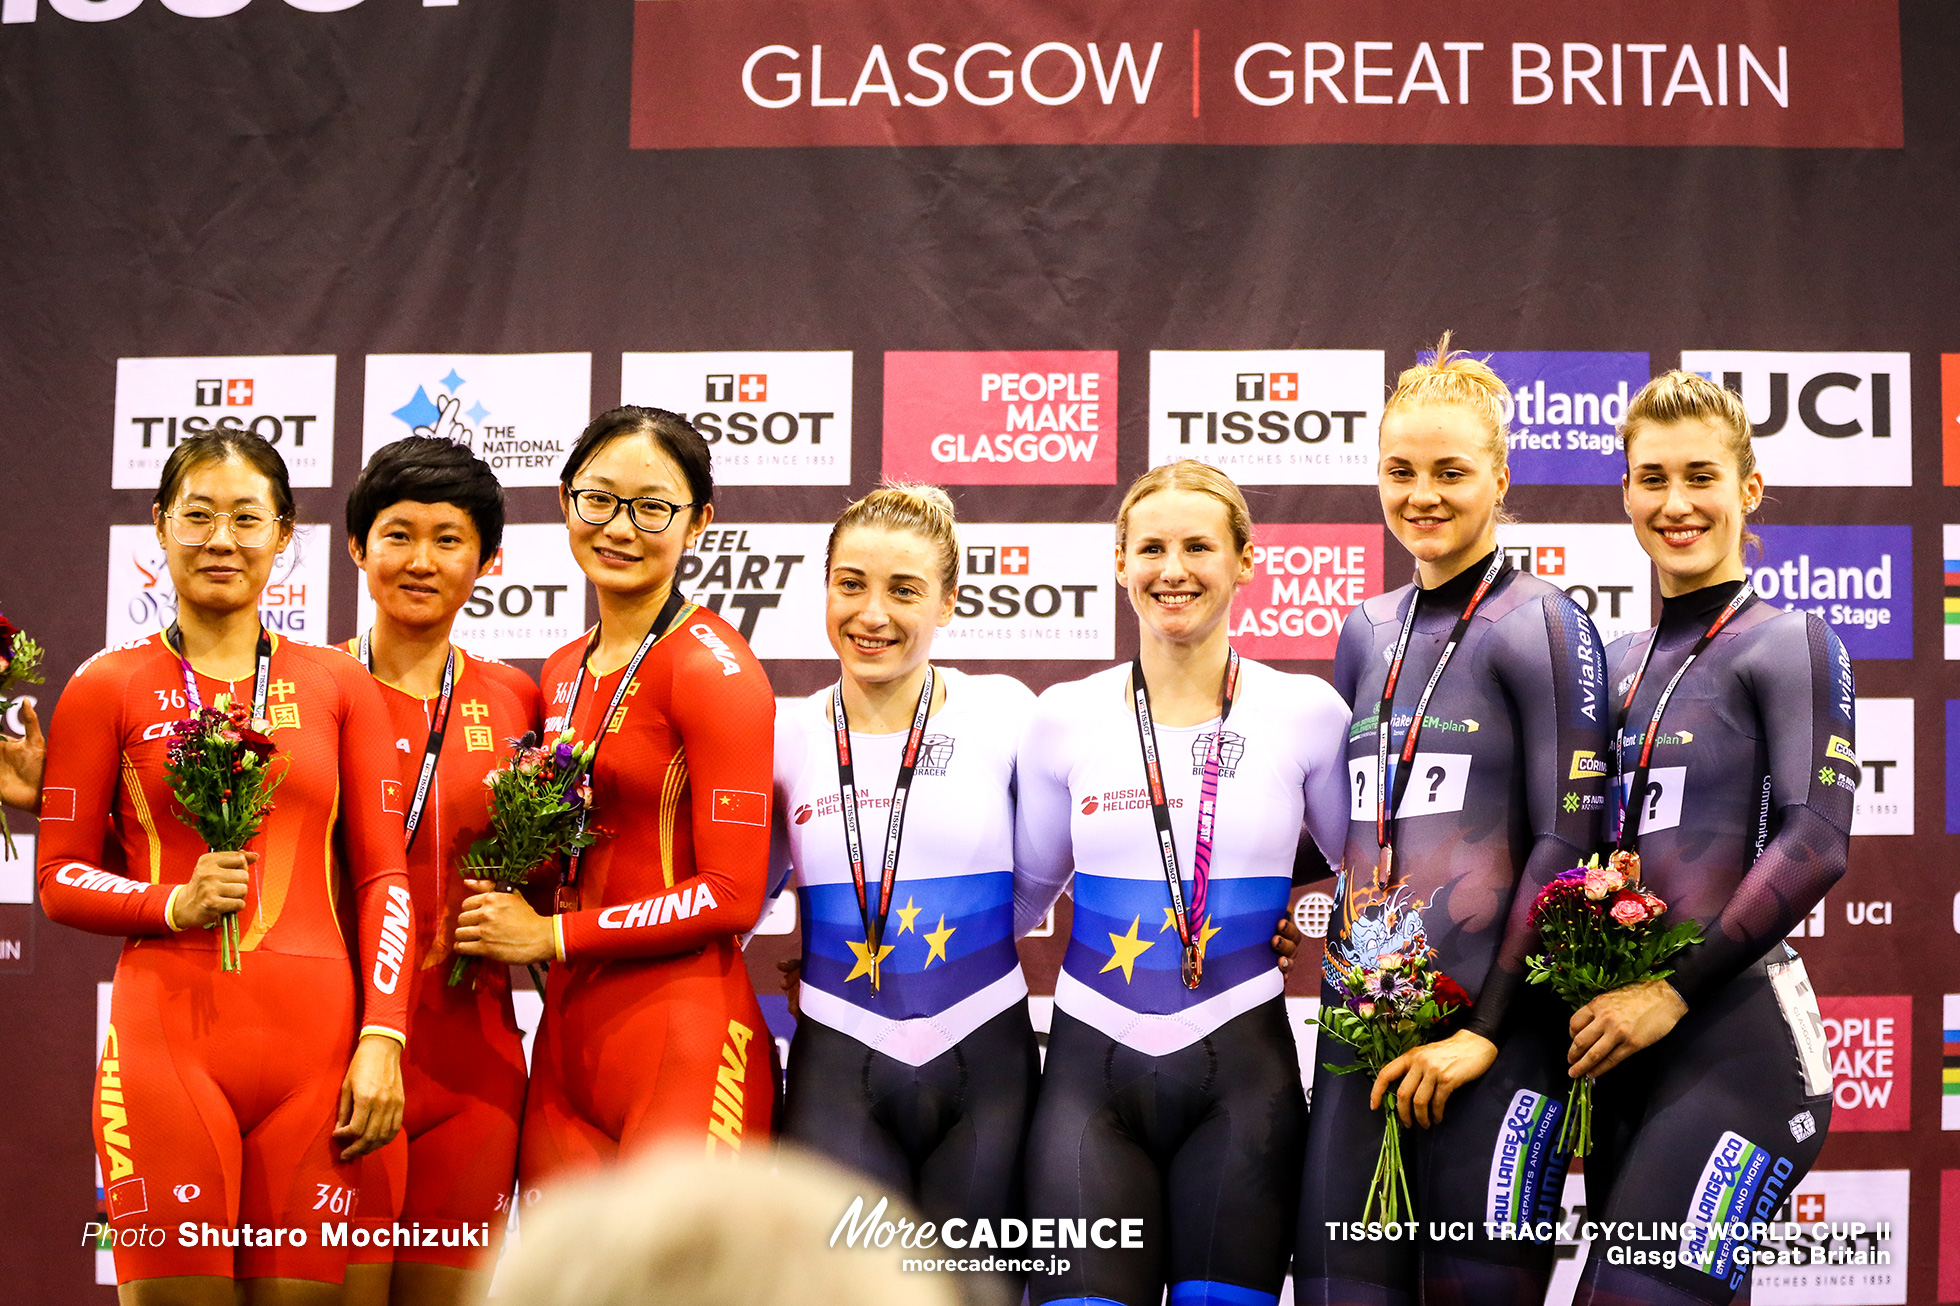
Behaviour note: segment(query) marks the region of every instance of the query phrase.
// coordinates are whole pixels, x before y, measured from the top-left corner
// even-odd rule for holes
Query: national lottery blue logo
[[[1910,526],[1785,526],[1757,527],[1764,544],[1761,558],[1751,558],[1751,579],[1758,594],[1781,607],[1812,612],[1830,625],[1852,659],[1904,659],[1912,657],[1911,599],[1912,587],[1911,530]]]
[[[1616,432],[1632,396],[1650,379],[1650,359],[1646,352],[1516,351],[1492,353],[1487,360],[1506,386],[1509,397],[1509,464],[1513,481],[1520,484],[1619,484],[1624,468]]]

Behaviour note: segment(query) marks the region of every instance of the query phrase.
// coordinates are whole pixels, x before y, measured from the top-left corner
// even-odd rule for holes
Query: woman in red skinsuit
[[[404,1110],[400,1055],[407,1028],[409,975],[401,947],[413,922],[399,818],[383,810],[399,769],[376,743],[389,728],[373,681],[344,653],[270,637],[258,619],[258,600],[276,555],[290,543],[293,505],[283,460],[256,436],[219,430],[180,442],[163,471],[153,514],[180,606],[170,631],[96,655],[73,675],[51,723],[40,832],[40,900],[51,920],[127,939],[116,973],[111,1019],[94,1097],[95,1130],[123,1303],[233,1305],[236,1280],[247,1303],[336,1302],[347,1251],[326,1245],[320,1228],[351,1215],[361,1156],[394,1136]],[[170,726],[223,694],[263,706],[284,778],[262,830],[246,852],[209,852],[181,819],[163,767]],[[216,922],[236,912],[242,925],[241,969],[221,972]],[[335,898],[352,896],[359,943],[343,939]],[[187,1248],[177,1235],[181,1221],[210,1228]],[[366,1008],[357,1035],[357,986]]]
[[[517,895],[482,893],[463,904],[456,950],[509,963],[552,961],[544,1019],[535,1044],[520,1159],[523,1186],[668,1139],[724,1155],[769,1138],[774,1089],[768,1038],[738,943],[760,914],[766,884],[775,700],[763,672],[740,636],[714,613],[682,602],[673,582],[681,553],[713,519],[709,449],[685,419],[663,410],[625,407],[601,415],[588,426],[566,462],[560,488],[573,552],[597,591],[601,619],[589,637],[562,649],[547,662],[543,677],[548,733],[567,725],[600,745],[594,768],[596,844],[565,869],[555,916],[540,917]]]
[[[368,1246],[351,1248],[344,1306],[444,1306],[484,1296],[513,1188],[527,1073],[505,967],[485,964],[477,981],[450,986],[451,936],[467,889],[456,867],[489,824],[487,774],[508,757],[509,741],[537,729],[541,713],[537,686],[516,668],[468,654],[449,643],[453,623],[479,577],[497,555],[504,524],[504,497],[493,472],[463,444],[412,436],[377,450],[348,496],[348,550],[363,572],[377,611],[373,627],[345,646],[373,671],[393,721],[387,749],[400,768],[403,796],[390,810],[416,817],[407,864],[417,912],[411,1045],[404,1066],[408,1109],[402,1134],[364,1162],[359,1213]],[[418,779],[431,748],[437,757],[428,796],[415,813]],[[407,1246],[392,1246],[397,1223],[415,1235]]]

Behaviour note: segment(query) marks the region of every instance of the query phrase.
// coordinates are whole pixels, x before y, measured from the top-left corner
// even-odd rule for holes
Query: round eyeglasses
[[[261,509],[247,508],[229,512],[216,512],[198,507],[171,510],[165,515],[170,524],[170,534],[181,546],[200,547],[210,542],[217,530],[221,518],[226,521],[232,542],[240,548],[255,549],[273,543],[283,519]]]
[[[694,507],[694,503],[675,503],[649,496],[625,498],[597,489],[576,489],[568,492],[578,516],[587,523],[596,526],[603,526],[614,520],[623,508],[627,511],[629,519],[636,528],[647,533],[659,533],[667,529],[680,509]]]

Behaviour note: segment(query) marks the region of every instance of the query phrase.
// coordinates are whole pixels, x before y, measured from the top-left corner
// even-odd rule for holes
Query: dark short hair
[[[168,512],[186,476],[196,468],[235,457],[263,475],[271,485],[274,510],[282,520],[290,523],[297,514],[287,467],[278,450],[262,438],[245,430],[230,428],[212,428],[180,440],[168,458],[161,472],[154,503],[159,513]]]
[[[374,522],[384,509],[401,502],[454,504],[469,516],[480,536],[479,565],[495,556],[502,539],[506,514],[503,489],[489,466],[465,445],[446,439],[412,435],[387,445],[373,453],[348,495],[345,519],[350,540],[363,552]]]
[[[678,465],[685,477],[693,504],[697,507],[712,504],[713,488],[710,448],[697,429],[684,416],[664,409],[627,405],[604,412],[592,420],[578,438],[561,471],[561,485],[569,491],[576,475],[607,443],[624,436],[645,434]]]

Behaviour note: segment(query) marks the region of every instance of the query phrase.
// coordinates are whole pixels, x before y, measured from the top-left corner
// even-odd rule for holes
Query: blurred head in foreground
[[[831,1245],[832,1234],[856,1197],[864,1196],[866,1209],[878,1200],[877,1186],[787,1151],[750,1160],[711,1162],[691,1149],[661,1152],[593,1178],[557,1187],[525,1215],[518,1247],[500,1269],[495,1300],[502,1306],[956,1306],[961,1299],[949,1275],[901,1271],[901,1258],[935,1254],[901,1250],[895,1239],[884,1251]],[[890,1208],[886,1218],[896,1221],[905,1214]]]

